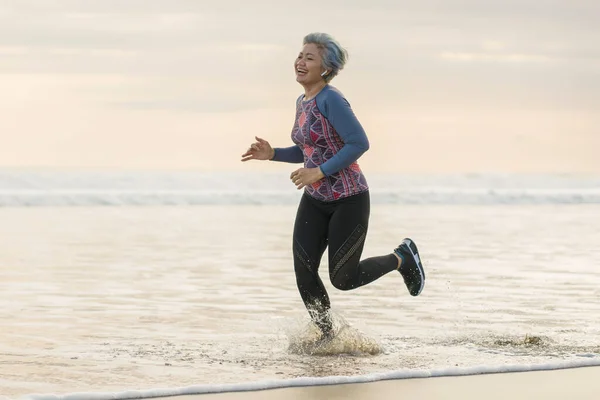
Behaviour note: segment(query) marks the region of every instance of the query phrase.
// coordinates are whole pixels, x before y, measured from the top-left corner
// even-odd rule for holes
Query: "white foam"
[[[314,323],[311,322],[310,317],[306,316],[302,318],[293,320],[287,320],[285,325],[280,326],[288,338],[289,343],[288,352],[295,354],[330,356],[339,355],[375,355],[380,354],[383,350],[382,346],[376,340],[355,327],[351,326],[343,316],[336,309],[332,308],[329,312],[335,334],[332,339],[321,342],[321,333]]]
[[[459,376],[500,373],[538,371],[574,368],[596,366],[600,366],[600,358],[586,358],[581,360],[573,360],[554,363],[538,364],[529,365],[525,364],[513,365],[479,366],[464,368],[457,367],[428,370],[401,370],[354,376],[307,377],[279,380],[271,380],[234,384],[214,384],[196,385],[185,387],[142,390],[134,390],[119,392],[85,392],[62,395],[44,394],[33,394],[23,397],[23,399],[36,400],[107,400],[140,399],[171,396],[209,394],[231,392],[255,391],[270,389],[358,383],[372,382],[386,380]]]

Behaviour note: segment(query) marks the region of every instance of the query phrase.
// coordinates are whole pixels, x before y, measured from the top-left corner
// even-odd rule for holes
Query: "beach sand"
[[[231,400],[320,399],[334,400],[349,399],[376,399],[380,400],[405,399],[457,399],[466,400],[473,399],[498,400],[502,399],[519,400],[543,399],[548,400],[559,399],[596,400],[600,398],[600,367],[584,367],[578,368],[544,371],[488,374],[464,376],[390,380],[366,383],[287,388],[247,392],[175,396],[168,399],[187,400]]]

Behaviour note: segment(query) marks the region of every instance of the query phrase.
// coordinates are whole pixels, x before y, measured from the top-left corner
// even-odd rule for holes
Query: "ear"
[[[329,71],[325,70],[321,75],[323,77],[329,74]]]

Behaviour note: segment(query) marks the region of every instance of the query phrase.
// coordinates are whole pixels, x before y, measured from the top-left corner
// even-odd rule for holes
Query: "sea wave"
[[[102,191],[50,190],[48,191],[0,191],[0,207],[81,206],[126,206],[241,205],[290,205],[298,203],[299,194],[292,190],[288,192],[248,191],[140,191],[106,190]],[[470,205],[527,204],[600,204],[600,191],[574,192],[524,191],[518,190],[491,190],[469,191],[463,190],[413,191],[385,191],[371,190],[371,199],[373,204],[415,204]]]
[[[150,206],[173,205],[286,205],[297,204],[300,194],[283,174],[183,173],[150,173],[28,172],[0,172],[0,207],[85,206]],[[600,178],[557,175],[528,176],[520,175],[473,175],[431,176],[375,174],[368,177],[372,202],[376,204],[440,204],[444,205],[461,204],[473,205],[502,204],[600,204]]]

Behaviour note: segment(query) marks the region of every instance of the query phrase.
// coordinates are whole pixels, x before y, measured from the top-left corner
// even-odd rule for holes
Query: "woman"
[[[304,38],[303,47],[294,64],[296,79],[304,88],[304,93],[296,100],[296,117],[291,137],[295,145],[287,148],[272,148],[268,141],[258,137],[242,157],[242,161],[255,160],[268,160],[292,163],[304,163],[304,167],[292,172],[290,179],[298,189],[304,189],[295,220],[293,235],[293,259],[298,289],[312,319],[322,332],[324,338],[331,338],[334,334],[329,312],[330,300],[318,273],[321,258],[327,246],[329,247],[329,276],[333,286],[341,290],[351,290],[367,284],[394,270],[399,270],[411,295],[418,296],[424,287],[425,275],[415,243],[407,237],[391,254],[360,260],[367,232],[370,210],[370,200],[367,181],[356,161],[369,147],[367,136],[344,96],[329,83],[345,65],[348,53],[330,35],[322,33],[311,33]]]

